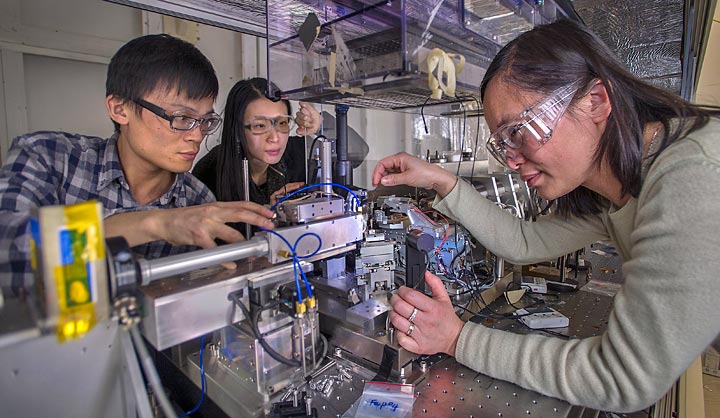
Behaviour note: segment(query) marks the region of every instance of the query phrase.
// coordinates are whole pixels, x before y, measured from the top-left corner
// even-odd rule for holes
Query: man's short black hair
[[[215,100],[218,94],[218,80],[211,63],[195,46],[185,41],[166,34],[156,34],[143,36],[132,40],[121,47],[111,59],[108,69],[106,84],[106,97],[112,95],[131,101],[141,100],[148,94],[158,88],[163,89],[167,92],[175,91],[186,96],[190,99],[200,99],[210,97]],[[115,130],[119,132],[119,125],[114,122]]]

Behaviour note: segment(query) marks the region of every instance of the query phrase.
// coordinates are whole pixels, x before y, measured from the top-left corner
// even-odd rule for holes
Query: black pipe
[[[336,117],[336,154],[337,158],[333,167],[333,178],[334,182],[347,186],[351,186],[353,182],[352,164],[348,159],[348,131],[347,114],[349,107],[345,105],[336,105],[335,109]]]

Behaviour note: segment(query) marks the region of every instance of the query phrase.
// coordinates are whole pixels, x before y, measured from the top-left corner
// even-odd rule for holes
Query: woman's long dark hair
[[[244,116],[247,106],[254,100],[266,98],[265,94],[268,86],[268,80],[260,77],[240,81],[235,84],[228,95],[224,111],[224,122],[221,137],[221,141],[216,168],[216,196],[218,201],[235,201],[244,200],[242,166],[242,160],[248,156],[244,124]],[[291,107],[289,101],[283,100],[287,107],[287,114],[291,115]],[[250,180],[251,194],[253,188],[258,187]],[[272,91],[278,91],[277,87],[271,83]]]
[[[642,185],[641,173],[644,145],[643,129],[648,122],[661,122],[665,129],[655,156],[671,144],[707,124],[709,116],[720,114],[720,108],[694,105],[676,95],[643,81],[628,70],[598,36],[579,23],[568,20],[561,20],[550,24],[541,26],[521,35],[509,43],[496,55],[485,74],[481,87],[481,96],[484,102],[487,87],[490,81],[497,77],[521,90],[549,94],[559,88],[580,80],[588,87],[592,80],[600,79],[607,89],[612,111],[594,158],[595,165],[607,161],[613,173],[621,182],[623,195],[638,196]],[[604,199],[599,195],[582,186],[555,200],[558,213],[564,216],[573,215],[581,216],[600,212]],[[574,101],[587,93],[587,89],[581,89],[575,96]],[[670,124],[673,119],[677,120],[677,124]]]

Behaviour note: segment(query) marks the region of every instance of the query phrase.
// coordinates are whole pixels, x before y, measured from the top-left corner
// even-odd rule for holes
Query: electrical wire
[[[424,127],[425,133],[429,135],[429,129],[428,129],[424,113],[424,109],[428,102],[432,97],[428,96],[421,107],[420,106],[420,111],[422,120]]]
[[[310,179],[310,177],[313,177],[312,181],[316,181],[315,176],[317,173],[317,165],[315,165],[314,173],[310,176],[308,176],[308,171],[314,157],[312,153],[315,148],[315,146],[319,139],[322,138],[327,140],[327,137],[322,134],[316,136],[314,140],[312,141],[311,146],[307,154],[306,169],[305,178],[307,183]]]
[[[568,340],[572,338],[571,336],[560,333],[547,328],[531,328],[526,324],[518,319],[517,322],[521,324],[527,328],[533,331],[541,331],[564,339],[568,339]]]
[[[204,367],[203,353],[205,345],[205,336],[203,336],[201,340],[201,346],[199,354],[199,362],[201,381],[201,395],[199,400],[195,407],[189,411],[179,416],[178,418],[185,418],[197,412],[203,403],[206,389],[206,381]]]
[[[299,367],[303,364],[299,361],[286,358],[272,348],[265,340],[266,334],[262,334],[258,327],[260,317],[263,311],[279,306],[282,302],[275,300],[255,311],[255,315],[251,316],[249,310],[239,298],[236,292],[229,295],[234,304],[240,308],[250,325],[253,336],[260,344],[265,351],[275,360],[283,364],[293,367]],[[319,334],[323,348],[322,355],[318,358],[323,359],[327,354],[329,344],[325,335]],[[312,356],[316,356],[315,352]]]
[[[260,343],[262,347],[272,358],[280,363],[293,367],[297,367],[301,366],[301,362],[296,360],[287,359],[275,350],[265,341],[264,337],[260,332],[248,309],[240,299],[236,293],[231,293],[229,296],[235,305],[239,307],[250,324],[253,337]],[[258,310],[260,313],[265,308]],[[276,301],[277,304],[281,303]]]
[[[291,257],[293,261],[294,277],[295,277],[298,302],[302,303],[301,293],[298,274],[298,270],[299,270],[305,285],[308,298],[312,298],[313,296],[310,284],[300,264],[300,260],[311,257],[317,254],[322,247],[322,239],[318,234],[310,232],[305,233],[299,236],[293,245],[284,237],[275,231],[269,230],[261,227],[260,230],[274,235],[280,238],[288,247],[291,252]],[[309,254],[302,256],[297,255],[297,247],[301,240],[307,236],[314,236],[318,241],[318,246],[314,251]]]
[[[473,149],[473,163],[471,167],[470,179],[471,183],[474,176],[475,165],[477,160],[477,149],[479,140],[481,123],[480,122],[480,116],[478,113],[477,119],[476,134]],[[470,95],[465,97],[467,99],[473,100],[477,106],[478,112],[480,112],[481,105],[479,101],[476,97]]]
[[[462,162],[462,154],[465,144],[465,137],[467,121],[467,114],[464,103],[461,100],[459,103],[462,109],[463,118],[462,119],[462,131],[460,137],[460,157],[457,164],[456,177],[459,177],[460,170]]]
[[[314,149],[315,145],[320,138],[325,139],[327,139],[327,137],[321,134],[322,135],[317,135],[311,144],[311,146],[308,152],[309,155],[311,155]]]
[[[137,323],[130,328],[130,332],[135,349],[140,361],[145,377],[152,388],[164,414],[168,417],[175,417],[175,412],[162,386],[157,370],[140,334]]]
[[[269,208],[274,212],[278,205],[282,203],[291,197],[297,194],[306,190],[318,187],[325,186],[331,186],[341,188],[347,191],[351,195],[353,196],[356,201],[358,207],[362,206],[361,200],[358,197],[353,191],[346,186],[336,183],[318,183],[306,186],[305,186],[296,190],[285,196]]]

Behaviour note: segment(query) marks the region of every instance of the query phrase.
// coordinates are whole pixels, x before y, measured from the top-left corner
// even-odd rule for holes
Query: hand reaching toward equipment
[[[319,131],[321,124],[321,118],[320,113],[309,104],[304,102],[300,102],[300,108],[296,114],[295,120],[298,126],[296,131],[298,135],[312,135]]]
[[[288,194],[296,190],[305,185],[305,182],[292,182],[294,183],[289,183],[272,193],[270,197],[270,206],[277,204],[278,196],[283,196]]]
[[[387,157],[379,161],[373,172],[372,179],[373,186],[382,185],[386,186],[405,185],[425,188],[435,190],[441,197],[445,197],[454,187],[457,181],[457,177],[442,168],[438,166],[419,159],[403,152]]]
[[[457,341],[464,324],[462,320],[456,315],[455,310],[441,280],[430,272],[425,272],[425,281],[433,295],[432,298],[427,296],[420,292],[404,286],[400,287],[398,291],[391,299],[392,311],[390,315],[390,319],[396,331],[395,335],[399,344],[409,351],[419,354],[427,354],[446,353],[453,356],[455,355]]]
[[[273,212],[263,206],[250,202],[215,202],[202,205],[171,209],[162,209],[123,213],[108,217],[105,221],[106,236],[123,236],[131,247],[158,240],[163,240],[176,245],[194,245],[204,248],[211,248],[216,247],[215,238],[230,243],[244,240],[243,235],[226,223],[248,223],[265,228],[272,229],[274,225],[271,220]]]

